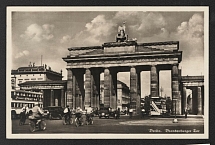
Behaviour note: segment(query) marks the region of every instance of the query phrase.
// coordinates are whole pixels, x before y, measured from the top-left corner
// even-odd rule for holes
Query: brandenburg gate
[[[145,43],[139,43],[135,40],[128,40],[128,36],[125,32],[125,26],[119,27],[115,42],[108,42],[100,46],[76,47],[68,48],[69,54],[62,59],[67,63],[68,78],[67,76],[67,105],[74,108],[79,107],[83,108],[92,107],[99,107],[100,89],[100,74],[104,72],[104,107],[110,107],[117,110],[117,73],[120,72],[130,72],[130,108],[134,108],[134,114],[140,114],[141,111],[140,106],[141,93],[140,84],[141,86],[140,75],[141,71],[150,71],[150,83],[151,97],[159,97],[159,71],[164,70],[171,70],[171,76],[172,98],[176,100],[172,110],[174,111],[176,105],[176,114],[181,114],[182,110],[181,97],[179,91],[179,73],[178,66],[182,59],[182,51],[179,51],[179,42],[176,41]]]

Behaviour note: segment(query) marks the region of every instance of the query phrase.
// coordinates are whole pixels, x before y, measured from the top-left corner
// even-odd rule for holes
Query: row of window
[[[23,76],[32,76],[29,74],[25,74],[27,75],[20,75],[20,77]],[[34,74],[31,75],[34,76]],[[41,77],[41,74],[40,75]]]
[[[19,103],[12,102],[11,105],[11,107],[20,108],[24,107],[25,104],[26,104],[28,108],[30,108],[34,107],[34,103]],[[39,104],[39,107],[43,108],[43,104]]]
[[[29,93],[25,92],[27,93],[17,92],[11,92],[11,96],[12,98],[17,97],[23,97],[21,96],[26,97],[30,97],[43,98],[43,95],[41,94],[33,94]]]
[[[38,78],[37,80],[43,80],[43,78]],[[32,78],[31,80],[35,80],[37,79],[36,78]],[[27,81],[31,79],[23,79],[26,81]],[[21,81],[19,81],[19,84],[23,82]],[[24,80],[22,79],[17,79],[20,80]]]
[[[26,80],[30,80],[29,78],[25,79],[18,79],[19,81]],[[43,79],[43,78],[37,78],[37,80],[44,80]],[[31,78],[31,80],[32,80],[36,80],[36,78]]]

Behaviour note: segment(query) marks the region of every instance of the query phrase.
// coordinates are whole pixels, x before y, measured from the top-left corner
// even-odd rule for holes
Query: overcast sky
[[[128,12],[117,11],[107,12],[79,12],[12,12],[12,70],[22,66],[28,66],[29,62],[33,62],[37,65],[41,65],[41,55],[43,55],[43,64],[47,64],[49,66],[55,71],[63,70],[64,79],[67,79],[66,63],[61,59],[68,54],[68,48],[78,46],[100,46],[104,43],[114,41],[119,25],[121,25],[123,21],[126,21],[126,32],[130,38],[137,38],[137,43],[164,41],[179,41],[180,45],[180,50],[183,51],[182,58],[179,68],[182,68],[182,75],[200,75],[204,73],[203,67],[204,61],[204,46],[203,42],[204,34],[204,16],[202,12],[134,12],[136,11]],[[171,97],[170,80],[170,71],[165,71],[160,73],[160,81],[161,85],[164,89],[163,95],[166,94]],[[143,72],[141,76],[142,84],[142,95],[149,94],[149,81],[150,77],[149,72]],[[129,73],[124,73],[118,76],[119,79],[129,85]]]

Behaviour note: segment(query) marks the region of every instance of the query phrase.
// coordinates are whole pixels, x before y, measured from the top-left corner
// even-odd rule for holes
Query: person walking
[[[117,114],[116,120],[117,119],[121,118],[120,117],[120,108],[118,108],[116,112]]]
[[[65,118],[64,117],[65,121],[66,123],[69,119],[70,121],[71,115],[71,111],[69,106],[68,104],[64,110],[64,114]]]
[[[185,108],[185,119],[187,119],[187,116],[188,112],[187,108]]]

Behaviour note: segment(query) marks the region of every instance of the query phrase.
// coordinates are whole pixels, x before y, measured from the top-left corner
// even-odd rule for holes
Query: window
[[[32,78],[31,80],[36,80],[36,78]]]
[[[14,107],[14,103],[11,103],[11,107]]]

